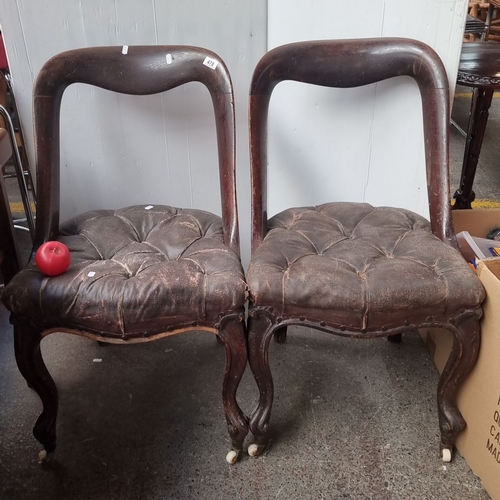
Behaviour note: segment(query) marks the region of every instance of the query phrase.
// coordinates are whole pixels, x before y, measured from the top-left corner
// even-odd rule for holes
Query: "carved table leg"
[[[58,407],[58,396],[55,384],[46,367],[42,358],[40,349],[41,333],[36,327],[26,320],[14,317],[14,345],[16,361],[19,369],[29,386],[35,390],[43,404],[43,410],[36,423],[33,430],[34,436],[44,447],[39,456],[41,462],[50,459],[56,447],[56,423]]]
[[[466,424],[460,412],[456,406],[455,398],[459,388],[473,367],[478,355],[480,343],[480,325],[479,321],[480,311],[476,314],[472,313],[457,319],[453,332],[454,336],[453,347],[446,365],[440,377],[437,396],[439,420],[441,435],[441,443],[442,457],[444,461],[451,461],[453,447],[460,432],[465,428]]]
[[[250,418],[250,428],[255,438],[256,442],[248,447],[248,455],[255,457],[262,453],[269,444],[269,422],[273,400],[273,383],[272,376],[269,364],[268,353],[273,324],[268,317],[258,313],[256,313],[254,317],[250,316],[248,321],[249,335],[249,363],[260,392],[259,401]]]
[[[226,365],[223,383],[223,389],[222,393],[224,410],[228,426],[228,430],[232,440],[232,450],[227,454],[226,459],[228,463],[232,464],[236,463],[243,447],[243,442],[248,432],[248,422],[237,402],[236,397],[236,392],[241,379],[246,367],[248,357],[247,350],[245,327],[244,323],[240,317],[232,317],[223,319],[219,333],[219,337],[226,349]]]
[[[494,90],[476,88],[474,90],[467,133],[467,137],[459,189],[454,193],[455,202],[452,209],[470,209],[472,201],[476,198],[472,189],[480,152],[485,132]]]

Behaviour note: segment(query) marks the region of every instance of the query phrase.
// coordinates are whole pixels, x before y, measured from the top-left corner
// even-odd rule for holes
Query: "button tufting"
[[[247,289],[239,257],[224,244],[221,218],[207,212],[193,209],[179,210],[166,206],[155,205],[154,210],[145,211],[143,205],[113,211],[101,210],[83,214],[61,225],[61,241],[67,245],[72,253],[72,265],[65,274],[45,284],[41,290],[33,290],[33,295],[16,309],[18,314],[32,316],[41,315],[40,308],[55,321],[64,326],[77,324],[83,329],[100,329],[99,324],[106,323],[110,335],[137,335],[137,331],[168,331],[171,322],[179,325],[179,318],[189,318],[196,326],[216,321],[220,312],[236,310],[244,306]],[[214,291],[217,295],[217,304],[207,301],[205,295]],[[54,306],[59,302],[71,305],[63,313]],[[103,293],[95,294],[96,278]],[[24,275],[20,275],[18,287],[24,287]],[[144,299],[147,295],[153,298],[145,308]],[[26,279],[32,275],[33,268],[26,269]],[[109,307],[114,300],[119,302],[121,307]],[[89,272],[96,273],[93,279],[86,278]],[[84,308],[87,314],[83,319],[79,313]]]
[[[293,306],[296,317],[315,317],[318,310],[328,325],[347,321],[338,311],[351,311],[352,322],[360,322],[364,314],[366,323],[374,330],[388,324],[391,313],[398,319],[407,311],[408,325],[413,324],[415,315],[422,314],[424,318],[441,316],[446,305],[441,298],[452,293],[449,302],[459,302],[461,307],[476,307],[482,295],[479,283],[469,287],[470,275],[457,271],[463,268],[463,258],[452,248],[443,244],[431,231],[429,222],[419,215],[403,209],[385,208],[376,209],[365,203],[352,203],[336,202],[313,207],[294,208],[283,211],[268,221],[269,231],[253,256],[247,275],[253,303],[258,306],[283,308],[283,297],[286,297],[287,308]],[[283,278],[287,262],[294,262],[293,269]],[[319,260],[316,255],[326,257]]]

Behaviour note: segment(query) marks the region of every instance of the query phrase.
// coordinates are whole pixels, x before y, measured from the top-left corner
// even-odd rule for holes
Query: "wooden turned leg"
[[[226,364],[224,377],[222,394],[224,410],[229,432],[232,442],[232,450],[227,454],[226,459],[229,463],[234,464],[237,460],[243,448],[243,442],[248,432],[248,422],[237,402],[236,397],[236,393],[241,379],[246,367],[248,357],[247,352],[245,325],[241,318],[237,317],[233,317],[222,320],[219,335],[220,339],[223,343],[226,351]]]
[[[454,193],[455,202],[452,209],[470,209],[472,201],[475,199],[475,194],[472,189],[473,184],[482,144],[485,132],[494,90],[474,89],[469,120],[466,143],[459,189]]]
[[[250,418],[250,428],[254,436],[256,442],[248,447],[248,452],[250,456],[257,456],[263,452],[269,444],[269,422],[274,393],[272,376],[269,364],[268,353],[273,324],[271,320],[266,316],[257,312],[254,317],[250,316],[248,321],[249,335],[248,343],[249,345],[249,363],[260,392],[259,401]]]
[[[56,447],[56,423],[58,407],[58,396],[56,386],[43,361],[40,350],[41,332],[28,321],[17,318],[13,320],[14,328],[14,345],[16,361],[19,369],[29,386],[33,388],[41,399],[43,406],[43,410],[34,427],[33,432],[36,439],[43,445],[45,453],[41,452],[40,457],[41,461],[50,458]]]
[[[457,319],[452,331],[454,335],[453,347],[446,365],[440,377],[437,396],[439,420],[441,435],[441,447],[444,460],[451,461],[451,455],[457,436],[465,428],[466,424],[455,402],[457,392],[475,364],[478,355],[480,343],[480,311],[466,314]],[[450,460],[445,459],[445,450]]]

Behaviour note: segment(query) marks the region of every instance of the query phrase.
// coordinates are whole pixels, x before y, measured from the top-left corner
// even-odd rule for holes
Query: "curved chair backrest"
[[[87,48],[68,51],[55,56],[44,65],[36,81],[34,92],[35,149],[36,154],[38,197],[35,249],[45,241],[52,239],[57,235],[59,223],[60,187],[59,117],[61,101],[65,88],[74,83],[85,83],[124,94],[145,95],[160,93],[192,81],[198,81],[206,86],[212,97],[216,121],[222,205],[222,214],[225,243],[239,254],[239,239],[235,181],[235,145],[234,100],[232,85],[229,73],[225,64],[215,53],[198,47],[180,46],[132,46],[125,50],[118,46]]]
[[[275,86],[281,81],[290,80],[325,86],[343,88],[363,86],[393,77],[405,75],[415,78],[422,96],[428,192],[432,232],[446,242],[456,245],[451,219],[449,176],[448,166],[449,158],[449,87],[444,67],[437,54],[429,46],[417,41],[397,38],[387,39],[375,39],[311,41],[288,44],[272,50],[261,59],[254,72],[250,90],[250,143],[252,190],[252,253],[260,245],[267,231],[267,120],[270,97]]]

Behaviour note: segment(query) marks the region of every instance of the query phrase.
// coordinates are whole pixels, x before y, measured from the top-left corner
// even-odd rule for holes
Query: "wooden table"
[[[500,42],[472,42],[463,45],[457,79],[458,84],[474,88],[467,133],[466,143],[459,188],[454,195],[455,200],[454,209],[462,209],[471,208],[471,204],[475,197],[472,187],[475,175],[488,117],[494,91],[500,89]],[[495,5],[500,5],[500,0],[495,0]]]

